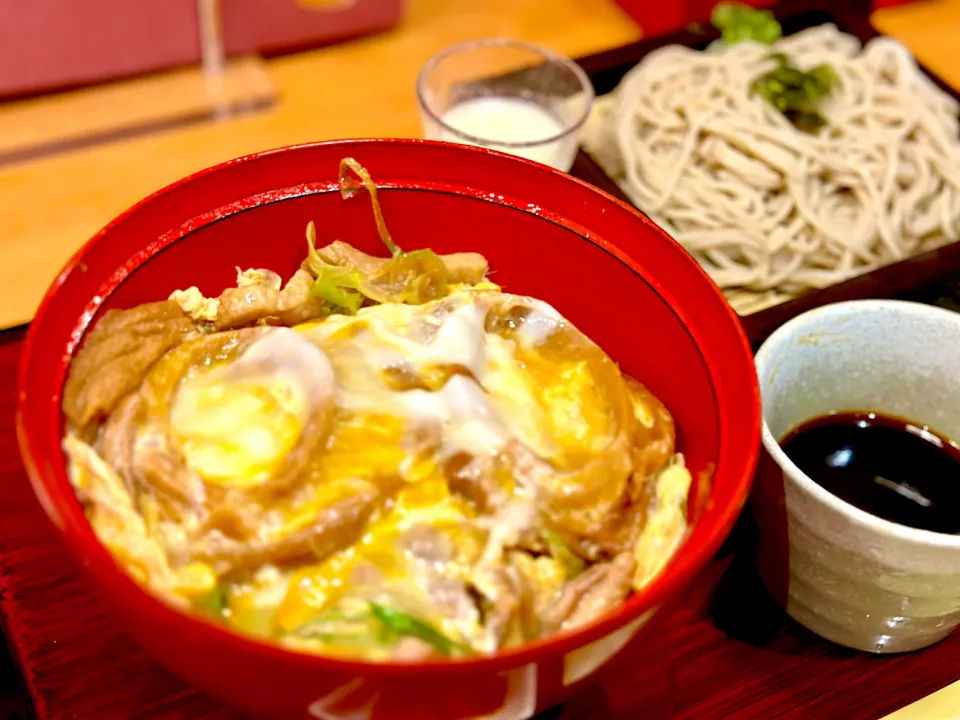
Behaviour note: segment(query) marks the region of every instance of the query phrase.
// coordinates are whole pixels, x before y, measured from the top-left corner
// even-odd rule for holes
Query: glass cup
[[[489,148],[509,153],[565,171],[570,169],[577,151],[579,131],[588,117],[594,97],[592,84],[582,69],[570,60],[540,47],[506,39],[488,39],[465,43],[449,48],[432,57],[420,72],[417,83],[417,95],[425,138]]]

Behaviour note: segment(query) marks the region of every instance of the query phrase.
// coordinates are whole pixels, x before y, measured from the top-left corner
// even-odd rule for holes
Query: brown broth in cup
[[[783,451],[804,473],[825,489],[845,501],[880,518],[914,528],[949,534],[960,534],[960,446],[920,423],[874,412],[841,412],[813,418],[791,430],[779,441]]]

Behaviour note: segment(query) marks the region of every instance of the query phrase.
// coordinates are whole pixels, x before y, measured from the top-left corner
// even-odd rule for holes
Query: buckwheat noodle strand
[[[738,312],[750,312],[957,239],[960,226],[960,127],[957,102],[926,78],[907,49],[890,38],[876,38],[865,45],[829,24],[780,39],[773,47],[747,43],[702,52],[671,45],[650,54],[626,75],[611,98],[600,104],[585,133],[585,146],[637,205],[693,254],[723,289]],[[835,88],[820,108],[828,124],[815,135],[801,132],[769,104],[749,91],[753,80],[771,67],[770,51],[785,53],[802,70],[827,62],[839,77]]]

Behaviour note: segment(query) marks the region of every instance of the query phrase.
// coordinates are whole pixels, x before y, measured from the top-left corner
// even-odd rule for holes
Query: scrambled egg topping
[[[204,338],[189,341],[157,362],[144,383],[145,412],[134,432],[133,458],[182,463],[183,498],[176,501],[150,490],[135,502],[121,475],[78,438],[67,437],[74,486],[89,503],[91,521],[102,541],[138,579],[174,601],[203,607],[243,631],[282,638],[288,645],[382,658],[395,651],[384,628],[431,645],[435,651],[495,650],[510,632],[490,625],[505,590],[522,582],[533,589],[530,618],[545,616],[584,561],[537,543],[540,522],[586,529],[619,511],[629,480],[627,437],[634,422],[650,425],[654,414],[641,402],[628,400],[616,366],[551,308],[535,300],[506,295],[487,281],[475,287],[452,286],[449,297],[423,305],[381,304],[289,328],[268,329],[252,338],[238,335],[209,356],[200,351]],[[632,541],[634,587],[641,587],[659,572],[685,536],[690,475],[677,455],[654,480],[642,528]],[[331,552],[318,528],[321,521],[344,525],[344,503],[370,496],[365,518]],[[194,288],[171,296],[192,318],[210,320],[218,310]],[[290,488],[270,489],[284,473],[298,478]],[[274,281],[239,272],[240,284]],[[509,320],[509,313],[522,308],[522,323]],[[320,438],[303,450],[307,436]]]

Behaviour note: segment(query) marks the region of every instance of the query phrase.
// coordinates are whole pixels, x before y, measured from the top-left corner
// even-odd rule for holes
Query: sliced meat
[[[583,465],[570,469],[557,470],[522,445],[506,444],[503,454],[512,453],[514,476],[519,484],[535,494],[539,509],[551,526],[573,540],[581,540],[599,547],[619,547],[619,535],[623,528],[624,515],[631,503],[631,437],[627,428],[619,432],[603,451],[588,457]]]
[[[468,253],[455,253],[440,256],[450,276],[450,281],[456,283],[463,283],[474,285],[482,281],[489,270],[489,266],[485,257],[478,253],[466,252]]]
[[[453,559],[455,552],[451,539],[448,534],[430,525],[422,524],[416,524],[403,532],[398,539],[398,546],[418,560],[424,561],[432,565],[446,563]]]
[[[357,249],[345,242],[337,240],[324,247],[317,249],[317,253],[326,263],[340,267],[346,267],[353,268],[364,274],[373,273],[380,269],[387,259],[369,255]]]
[[[609,506],[602,515],[598,515],[589,533],[572,534],[566,538],[572,551],[591,563],[608,560],[633,546],[646,520],[647,512],[655,489],[653,480],[674,454],[675,430],[672,417],[661,402],[642,385],[628,377],[624,376],[634,407],[635,420],[632,433],[629,437],[632,473],[618,502]]]
[[[517,613],[520,601],[508,583],[498,577],[498,582],[495,586],[495,592],[491,593],[492,597],[486,597],[487,602],[484,611],[484,625],[485,629],[493,639],[495,648],[503,647],[509,640],[514,623],[514,618]]]
[[[535,556],[524,550],[512,550],[508,556],[508,561],[524,578],[531,589],[530,606],[534,626],[539,634],[541,619],[546,611],[550,608],[565,584],[570,573],[577,570],[571,565],[567,565],[563,560],[544,555]]]
[[[280,324],[293,325],[320,317],[324,311],[324,304],[321,299],[310,294],[313,278],[307,270],[300,268],[283,288],[278,290],[272,282],[256,282],[225,290],[219,298],[219,305],[214,327],[219,330],[251,326],[261,321],[272,321]]]
[[[264,284],[254,284],[242,287],[228,288],[220,295],[217,315],[213,325],[219,330],[237,328],[251,325],[275,313],[279,300],[280,291],[275,290]]]
[[[357,590],[361,590],[365,588],[376,588],[384,583],[384,579],[383,572],[374,565],[368,562],[363,562],[356,567],[353,573],[351,583]]]
[[[581,598],[574,611],[561,625],[562,629],[576,627],[591,621],[622,603],[630,594],[636,564],[632,553],[624,552],[619,555],[611,562],[607,564],[603,576]]]
[[[384,382],[391,391],[396,392],[406,392],[412,390],[421,390],[429,392],[431,389],[422,376],[408,363],[404,362],[384,367],[381,372],[381,376]]]
[[[169,447],[167,438],[156,431],[135,444],[132,459],[132,472],[136,483],[143,488],[152,488],[182,504],[194,507],[201,505],[206,497],[205,487],[201,479],[189,471],[184,462],[182,455]]]
[[[580,601],[593,585],[603,578],[605,571],[605,563],[600,563],[589,568],[565,585],[556,601],[545,614],[543,620],[544,632],[549,634],[558,631],[564,622],[575,610]]]
[[[525,642],[540,636],[541,630],[541,623],[535,607],[536,595],[527,576],[518,568],[511,565],[508,569],[508,574],[512,579],[514,589],[518,596],[517,621],[521,639],[520,642]]]
[[[574,536],[570,536],[564,539],[568,547],[574,555],[590,563],[595,563],[608,560],[612,555],[605,546],[599,544],[593,540]]]
[[[466,453],[455,453],[444,464],[443,469],[450,491],[466,499],[474,505],[477,511],[485,515],[492,514],[506,502],[508,495],[497,483],[491,474],[489,463]]]
[[[413,581],[423,595],[429,599],[430,610],[435,611],[454,624],[462,636],[469,637],[477,626],[479,619],[478,609],[464,581],[451,572],[448,563],[454,560],[457,549],[448,533],[428,524],[417,524],[402,532],[398,540],[398,546],[404,550],[409,562]]]
[[[636,564],[632,553],[623,552],[611,561],[594,565],[566,585],[557,601],[544,618],[545,632],[570,629],[589,622],[623,602],[630,593]]]
[[[313,276],[306,270],[301,268],[294,274],[280,293],[280,302],[276,316],[281,324],[291,326],[321,317],[324,312],[324,305],[321,299],[312,295],[310,291],[314,281]]]
[[[528,529],[520,536],[515,544],[510,549],[521,550],[534,557],[550,554],[550,545],[542,535],[541,527],[534,527]],[[585,556],[574,553],[581,557]]]
[[[100,455],[120,476],[133,498],[136,490],[133,465],[134,457],[134,444],[137,419],[143,403],[138,393],[134,392],[126,396],[117,406],[104,425],[97,449]]]
[[[519,644],[540,636],[540,622],[534,607],[534,594],[525,575],[517,568],[510,564],[488,573],[483,594],[485,600],[484,625],[486,631],[494,640],[496,647]]]
[[[237,287],[242,287],[252,285],[264,285],[279,291],[283,284],[281,276],[273,271],[266,269],[249,269],[245,271],[237,267]]]
[[[212,485],[207,489],[208,493],[209,505],[212,509],[202,522],[201,533],[216,531],[229,538],[240,541],[247,541],[254,537],[259,527],[258,507],[250,502],[243,491],[236,488],[222,488]]]
[[[328,430],[333,412],[333,405],[321,405],[313,408],[301,431],[299,440],[286,456],[276,473],[258,488],[258,496],[262,499],[269,500],[288,493],[298,486],[311,471],[313,466],[312,462],[324,448],[330,435]]]
[[[423,661],[428,659],[436,654],[436,650],[427,642],[415,637],[408,636],[400,639],[391,651],[392,659],[403,662],[414,662]]]
[[[665,406],[643,385],[629,376],[624,375],[624,380],[630,393],[634,407],[636,420],[634,435],[633,464],[634,475],[642,481],[663,469],[675,451],[675,427],[673,418]]]
[[[147,303],[123,310],[108,310],[97,323],[95,328],[88,334],[87,343],[91,343],[102,335],[106,336],[129,331],[141,330],[151,323],[164,323],[170,321],[182,320],[186,317],[179,305],[172,301],[166,300],[151,303]]]
[[[625,492],[617,499],[617,503],[604,506],[585,493],[584,487],[573,482],[558,482],[557,478],[574,478],[576,473],[559,473],[523,443],[513,438],[504,446],[503,455],[511,460],[515,481],[537,499],[538,506],[550,520],[551,527],[559,533],[574,554],[590,562],[595,562],[611,557],[627,547],[634,534],[634,526],[626,521],[631,509],[631,499]],[[536,551],[541,522],[539,516],[536,522],[522,528],[515,538],[507,544]],[[616,448],[609,453],[616,460]],[[617,472],[619,468],[608,468],[612,473]],[[579,501],[576,506],[571,500]]]
[[[612,508],[606,515],[602,524],[588,537],[570,535],[565,537],[565,542],[575,555],[591,563],[610,560],[633,545],[643,525],[650,496],[650,487],[653,483],[638,483],[635,488],[631,485],[629,496],[624,496],[620,507]]]
[[[546,488],[547,482],[556,472],[550,464],[538,455],[522,441],[516,438],[511,438],[506,443],[501,452],[501,462],[505,462],[507,467],[511,468],[517,483],[533,496],[536,496]]]
[[[72,362],[64,389],[63,410],[70,424],[80,432],[104,418],[114,409],[119,401],[137,387],[150,367],[166,352],[197,332],[197,327],[173,300],[142,305],[128,310],[109,310],[97,323]]]
[[[380,494],[372,488],[367,491],[339,501],[320,511],[312,525],[271,541],[254,540],[247,542],[237,542],[219,534],[211,534],[194,548],[194,558],[211,563],[219,575],[234,569],[254,569],[268,563],[279,564],[302,560],[321,561],[354,543],[363,533],[369,518],[380,500]]]
[[[353,268],[364,274],[370,274],[378,271],[388,259],[369,255],[342,241],[335,241],[316,251],[325,262],[333,265]],[[479,253],[455,253],[439,256],[449,275],[449,282],[475,284],[484,279],[489,267],[487,260]]]

